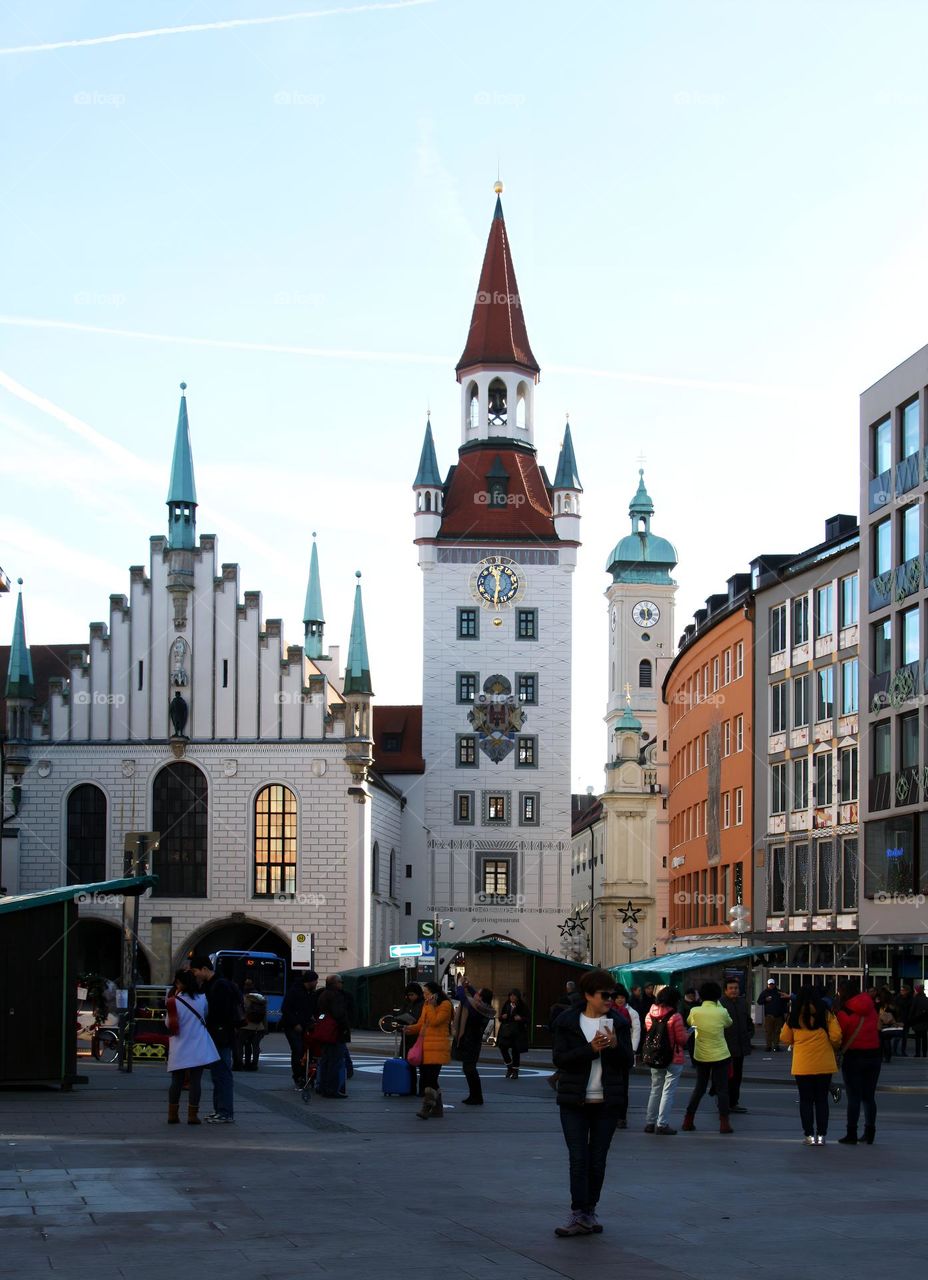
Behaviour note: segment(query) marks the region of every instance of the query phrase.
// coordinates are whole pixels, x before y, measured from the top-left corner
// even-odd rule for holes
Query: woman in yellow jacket
[[[792,1071],[799,1094],[800,1116],[805,1136],[803,1140],[806,1145],[824,1145],[828,1126],[831,1076],[838,1069],[834,1049],[841,1045],[842,1033],[838,1020],[817,996],[810,985],[802,987],[780,1035],[781,1043],[792,1047]]]
[[[442,1096],[437,1084],[441,1067],[451,1060],[450,1039],[450,1029],[454,1007],[437,982],[427,982],[424,986],[425,1003],[417,1022],[405,1028],[405,1035],[420,1037],[423,1049],[420,1078],[424,1091],[423,1107],[417,1114],[421,1119],[443,1116]]]

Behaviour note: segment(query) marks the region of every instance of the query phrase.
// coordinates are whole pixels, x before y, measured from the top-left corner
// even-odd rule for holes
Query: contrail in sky
[[[11,55],[43,52],[100,45],[172,35],[274,24],[342,15],[401,9],[435,3],[435,0],[384,0],[377,2],[322,10],[297,12],[285,15],[223,20],[213,22],[158,28],[93,37],[4,48],[0,48],[0,55]]]
[[[430,365],[454,367],[454,356],[410,352],[318,347],[228,339],[216,339],[120,329],[74,322],[4,315],[0,315],[0,326],[68,331],[190,346],[354,361],[361,363],[384,363]],[[784,385],[770,385],[739,381],[703,379],[679,375],[650,374],[614,369],[599,369],[579,366],[550,364],[545,369],[550,373],[590,377],[639,384],[776,397],[808,396],[816,394],[816,389]]]

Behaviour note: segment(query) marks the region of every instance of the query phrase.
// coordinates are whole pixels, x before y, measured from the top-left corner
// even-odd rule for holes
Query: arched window
[[[104,792],[94,784],[83,784],[72,790],[67,801],[67,882],[71,884],[87,884],[106,880],[107,842],[107,804]]]
[[[508,415],[507,402],[507,391],[505,383],[500,378],[495,378],[490,382],[488,390],[488,419],[491,426],[499,427],[506,425]]]
[[[396,853],[395,849],[391,848],[389,858],[389,895],[392,899],[396,897]]]
[[[652,688],[652,669],[650,660],[646,659],[642,659],[639,664],[639,671],[638,680],[639,688]]]
[[[375,893],[379,892],[380,871],[379,856],[379,844],[375,841],[372,849],[371,872],[371,892]]]
[[[524,431],[527,427],[526,416],[526,391],[524,383],[520,383],[517,390],[516,425],[517,429]]]
[[[476,431],[479,424],[479,400],[478,391],[476,383],[472,383],[469,390],[468,423],[469,429]]]
[[[297,800],[290,789],[280,784],[269,784],[258,793],[255,803],[254,872],[254,893],[256,897],[283,894],[288,895],[296,893],[297,832]]]
[[[432,508],[431,501],[431,493],[427,491],[425,495],[425,511],[430,512]]]
[[[205,897],[207,893],[208,841],[208,784],[205,775],[193,765],[186,762],[177,762],[166,766],[156,776],[153,788],[153,826],[161,835],[159,848],[154,857],[154,871],[160,879],[152,894],[162,897]]]

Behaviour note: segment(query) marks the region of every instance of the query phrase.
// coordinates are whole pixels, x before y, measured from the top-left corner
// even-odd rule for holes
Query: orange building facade
[[[670,945],[672,949],[711,939],[736,941],[729,926],[729,909],[738,902],[752,908],[753,788],[753,599],[747,573],[729,579],[728,594],[712,596],[687,628],[680,649],[664,681],[663,694],[669,713]]]

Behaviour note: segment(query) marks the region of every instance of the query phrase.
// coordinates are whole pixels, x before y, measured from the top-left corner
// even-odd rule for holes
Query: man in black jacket
[[[219,1060],[210,1067],[213,1086],[213,1112],[205,1118],[207,1123],[226,1124],[234,1122],[234,1081],[232,1073],[233,1055],[236,1031],[242,1020],[243,1012],[242,996],[235,984],[215,974],[210,956],[196,956],[190,962],[190,969],[207,998],[208,1009],[206,1026],[219,1054]]]
[[[553,1060],[557,1071],[557,1098],[562,1128],[569,1153],[571,1212],[565,1225],[554,1229],[557,1236],[586,1235],[604,1230],[595,1213],[604,1180],[608,1152],[623,1105],[627,1103],[628,1072],[633,1060],[629,1028],[610,1007],[615,981],[607,971],[594,970],[585,974],[579,983],[585,1006],[570,1008],[559,1016],[554,1026]]]
[[[725,1040],[731,1055],[729,1082],[729,1111],[735,1113],[746,1113],[747,1109],[739,1104],[744,1058],[751,1053],[754,1026],[746,997],[742,995],[739,980],[730,978],[726,982],[720,1005],[731,1015],[731,1025],[725,1029]]]
[[[304,1083],[303,1061],[305,1054],[303,1035],[312,1028],[316,1018],[318,994],[317,990],[318,974],[312,969],[301,972],[296,976],[287,991],[281,1006],[281,1027],[287,1039],[291,1052],[291,1070],[295,1088],[302,1090]]]

